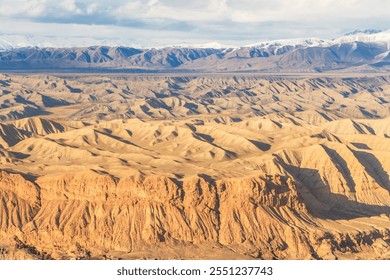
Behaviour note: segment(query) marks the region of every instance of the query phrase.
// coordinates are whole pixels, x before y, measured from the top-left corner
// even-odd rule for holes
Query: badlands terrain
[[[390,75],[271,76],[250,74],[178,75],[90,75],[57,73],[52,75],[0,74],[0,259],[307,259],[390,259]]]

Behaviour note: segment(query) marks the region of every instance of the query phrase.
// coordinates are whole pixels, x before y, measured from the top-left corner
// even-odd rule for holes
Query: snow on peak
[[[150,45],[158,45],[154,42],[147,42],[147,45],[134,40],[120,39],[101,39],[93,37],[67,37],[19,35],[0,35],[0,51],[5,51],[19,48],[34,47],[43,48],[47,47],[54,48],[60,48],[83,47],[98,46],[119,47],[117,46],[140,48],[150,48]],[[317,38],[303,38],[265,41],[244,46],[244,47],[266,49],[274,51],[282,48],[286,46],[297,48],[318,47],[327,47],[338,44],[358,42],[369,42],[386,43],[390,47],[390,30],[384,31],[373,29],[357,30],[347,33],[343,36],[332,40],[324,40]],[[211,43],[198,44],[187,43],[175,45],[163,46],[156,47],[160,49],[168,47],[181,48],[204,48],[223,49],[227,50],[240,48],[236,46],[221,44],[217,42],[209,42]]]
[[[367,30],[365,31],[357,31],[351,32],[346,35],[336,39],[331,42],[336,43],[342,44],[340,43],[361,42],[385,42],[389,43],[390,41],[390,30],[383,31],[373,30]]]
[[[128,40],[114,39],[101,39],[90,37],[68,37],[42,36],[18,35],[0,35],[0,51],[11,50],[11,49],[31,47],[46,48],[64,48],[79,47],[102,46],[107,46],[111,47],[120,46],[128,46],[139,47],[139,44],[133,41]]]
[[[376,34],[382,32],[382,30],[374,29],[367,29],[363,30],[355,30],[351,32],[346,33],[343,35],[348,36],[349,36],[361,34]]]
[[[235,46],[223,44],[216,42],[211,42],[207,43],[200,44],[188,43],[178,44],[172,45],[168,45],[161,47],[157,48],[159,49],[168,48],[187,48],[206,49],[229,49],[238,47],[236,46]]]
[[[308,47],[319,46],[325,42],[324,40],[317,38],[300,38],[296,39],[288,39],[276,40],[260,42],[255,44],[246,45],[245,47],[256,47],[260,48],[265,47],[272,47],[291,46],[295,46],[293,47],[299,46]]]

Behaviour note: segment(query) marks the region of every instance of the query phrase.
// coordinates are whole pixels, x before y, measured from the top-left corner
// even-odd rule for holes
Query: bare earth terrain
[[[229,75],[91,75],[16,75],[0,75],[0,259],[140,259],[144,258],[179,259],[390,259],[390,76],[362,75],[357,77],[281,76]]]

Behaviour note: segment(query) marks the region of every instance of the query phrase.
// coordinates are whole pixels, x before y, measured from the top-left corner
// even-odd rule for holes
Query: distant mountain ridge
[[[355,30],[351,32],[345,33],[344,35],[348,36],[352,35],[363,34],[374,34],[379,33],[384,31],[377,29],[366,29],[364,30]]]
[[[201,45],[188,45],[154,48],[146,48],[131,47],[131,42],[119,41],[101,41],[91,38],[80,38],[72,43],[72,40],[62,41],[57,38],[53,41],[47,41],[42,37],[40,41],[30,37],[28,42],[22,42],[23,37],[14,37],[12,42],[0,35],[0,70],[56,70],[75,69],[93,71],[101,70],[140,71],[190,71],[213,72],[240,71],[269,72],[312,72],[335,71],[381,72],[388,71],[390,64],[390,30],[384,31],[374,30],[353,31],[339,38],[332,40],[325,40],[314,38],[294,39],[267,41],[240,47],[233,47],[223,46],[216,43]],[[84,46],[76,48],[77,43]]]

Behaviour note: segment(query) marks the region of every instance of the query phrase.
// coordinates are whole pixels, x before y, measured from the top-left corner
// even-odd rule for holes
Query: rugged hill
[[[390,257],[390,156],[389,77],[378,76],[355,78],[320,78],[310,77],[292,78],[247,76],[119,76],[59,77],[43,75],[2,75],[1,79],[0,170],[0,259],[132,259],[136,258],[245,259],[261,258],[270,259],[385,259]],[[35,108],[34,117],[26,118],[25,107]]]
[[[351,78],[335,77],[331,78],[311,76],[290,78],[247,75],[206,76],[202,75],[187,76],[171,75],[128,76],[122,77],[114,76],[83,76],[76,78],[71,75],[56,77],[44,75],[32,75],[28,77],[3,75],[0,81],[2,85],[0,89],[0,120],[6,121],[35,116],[55,115],[66,120],[81,120],[93,123],[96,120],[124,119],[135,117],[142,119],[167,119],[206,115],[218,117],[223,116],[238,117],[262,116],[272,113],[290,113],[300,118],[309,119],[315,123],[341,118],[381,118],[389,116],[389,76],[378,76]],[[63,129],[52,122],[50,130]],[[32,124],[18,124],[19,129]],[[36,132],[43,129],[37,127]]]

